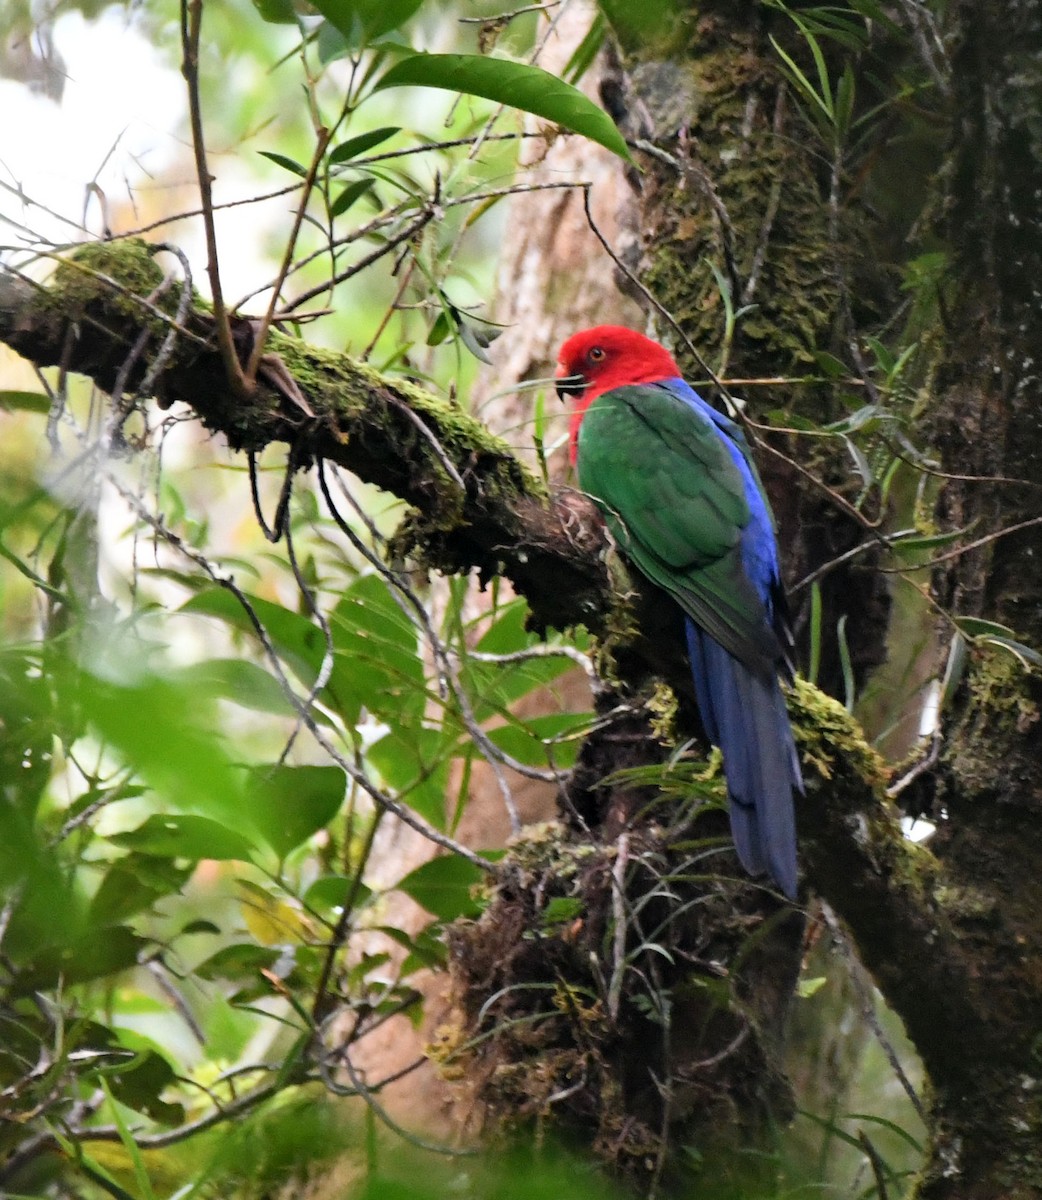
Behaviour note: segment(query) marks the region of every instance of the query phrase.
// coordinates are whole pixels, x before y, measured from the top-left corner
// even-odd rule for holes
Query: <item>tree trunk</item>
[[[628,293],[645,286],[644,310],[658,331],[684,352],[660,305],[719,373],[749,379],[805,374],[832,353],[861,375],[867,402],[881,403],[866,341],[899,313],[898,344],[920,339],[918,404],[906,409],[910,442],[931,445],[949,474],[938,491],[938,526],[984,534],[1025,527],[944,562],[935,573],[934,594],[946,613],[935,632],[942,651],[956,635],[950,617],[980,617],[1009,626],[1029,646],[1042,643],[1037,485],[1042,447],[1036,356],[1042,179],[1035,59],[1042,44],[1040,6],[1020,4],[1000,21],[979,1],[958,6],[940,31],[927,11],[906,6],[904,30],[881,23],[856,55],[820,37],[835,97],[845,67],[856,84],[855,116],[872,107],[872,88],[910,74],[924,87],[925,101],[906,107],[893,100],[863,146],[834,128],[831,144],[807,111],[812,101],[781,72],[769,35],[815,80],[807,41],[791,23],[755,5],[693,5],[670,28],[633,30],[615,20],[620,54],[601,82],[601,96],[632,141],[644,143],[640,175],[631,174],[640,244]],[[933,1108],[931,1155],[920,1189],[925,1197],[1042,1195],[1037,1058],[1042,950],[1037,914],[1039,778],[1038,682],[1008,648],[972,646],[967,676],[945,721],[945,749],[937,770],[922,770],[909,793],[910,812],[926,808],[941,824],[934,845],[941,863],[913,865],[903,856],[869,875],[823,842],[806,847],[810,875],[854,927],[866,962],[903,1019],[931,1075]],[[836,694],[883,662],[891,597],[869,526],[885,513],[875,496],[855,514],[850,507],[862,485],[837,452],[767,433],[761,465],[779,520],[791,576],[802,577],[833,563],[822,579],[822,683]],[[827,382],[748,389],[751,416],[781,406],[822,423],[843,416],[841,389]],[[895,524],[916,515],[895,487],[889,519]],[[756,305],[730,335],[725,314],[741,305]],[[947,246],[943,269],[922,254]],[[705,377],[704,366],[687,358],[689,377]],[[936,957],[922,951],[937,938],[946,948]],[[850,666],[845,668],[839,631],[844,625]],[[944,656],[916,650],[923,665]],[[541,290],[552,293],[542,256]],[[801,627],[810,634],[804,592]],[[524,291],[525,274],[506,288]],[[912,653],[894,636],[894,652]]]

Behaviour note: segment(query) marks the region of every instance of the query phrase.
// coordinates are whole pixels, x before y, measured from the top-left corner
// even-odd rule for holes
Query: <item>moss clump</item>
[[[1024,734],[1039,721],[1039,706],[1030,691],[1032,673],[1012,652],[996,649],[979,649],[969,682],[973,705],[987,713],[989,725],[993,730],[997,723],[1006,726],[1012,735]]]
[[[343,445],[356,437],[373,446],[374,454],[390,454],[409,463],[413,476],[425,480],[430,494],[400,540],[402,553],[414,551],[434,534],[450,531],[459,523],[470,488],[486,499],[509,503],[520,496],[544,500],[549,496],[545,484],[525,468],[513,454],[510,447],[464,410],[402,379],[385,377],[369,365],[273,332],[269,342],[272,353],[278,353],[304,391],[328,416],[327,426],[332,437]],[[383,438],[376,438],[374,424],[382,427]],[[374,397],[383,397],[384,404],[374,404]]]
[[[736,1122],[745,1122],[744,1144],[791,1111],[791,1099],[759,1023],[744,999],[774,908],[754,886],[714,875],[698,807],[688,797],[659,800],[656,821],[633,824],[623,839],[599,844],[557,821],[538,826],[511,844],[484,914],[477,921],[457,922],[450,932],[453,994],[467,1036],[460,1041],[453,1026],[450,1052],[436,1054],[441,1065],[462,1062],[493,1130],[511,1134],[534,1125],[576,1135],[592,1143],[598,1156],[627,1177],[644,1180],[674,1168],[673,1148],[683,1143],[734,1148]],[[670,1103],[663,1109],[663,1079],[669,1080]],[[668,1029],[685,1031],[674,1042]]]
[[[841,764],[844,771],[858,775],[870,789],[881,790],[886,786],[888,772],[882,757],[866,742],[862,728],[840,703],[799,676],[789,693],[789,706],[795,738],[805,763],[813,765],[824,780],[831,780]]]
[[[799,369],[813,363],[816,348],[828,343],[839,300],[836,245],[828,227],[815,171],[815,155],[793,153],[794,141],[779,136],[768,120],[778,81],[754,53],[729,42],[712,49],[700,49],[687,65],[689,89],[698,96],[698,107],[686,117],[692,144],[698,147],[697,161],[671,185],[662,185],[652,194],[645,219],[647,268],[642,278],[710,361],[725,329],[725,299],[708,263],[732,264],[739,280],[756,279],[752,296],[731,296],[732,309],[753,303],[739,321],[735,346],[745,371],[777,374],[780,369]],[[747,113],[754,100],[761,119],[750,123]],[[672,131],[668,119],[662,133]]]
[[[947,797],[948,803],[961,804],[967,796],[1030,795],[1037,783],[1037,767],[1030,743],[1037,737],[1040,714],[1037,696],[1037,672],[1024,666],[1011,652],[978,644],[974,649],[962,699],[963,703],[947,745],[943,760],[954,767],[961,795]]]
[[[158,332],[165,331],[167,324],[140,301],[152,295],[163,281],[164,272],[154,258],[154,248],[138,237],[123,240],[86,243],[73,250],[57,267],[49,288],[40,294],[38,302],[66,320],[81,320],[91,307],[103,302],[108,309],[123,313],[136,324],[148,326]],[[167,297],[165,306],[174,311],[177,299]]]

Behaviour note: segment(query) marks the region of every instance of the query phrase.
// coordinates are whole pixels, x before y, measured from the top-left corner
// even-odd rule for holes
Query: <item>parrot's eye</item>
[[[595,363],[603,361],[606,355],[604,350],[599,347],[594,347],[589,350],[587,357],[588,361]]]

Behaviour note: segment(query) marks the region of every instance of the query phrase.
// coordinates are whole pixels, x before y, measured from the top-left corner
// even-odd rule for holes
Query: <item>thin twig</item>
[[[374,843],[382,810],[377,809],[367,831],[366,838],[358,858],[358,865],[352,877],[348,891],[326,948],[311,1010],[312,1019],[317,1022],[321,1015],[324,999],[331,979],[337,953],[346,942],[354,914],[354,908],[362,882],[362,876]],[[344,839],[351,838],[354,832],[349,824]]]
[[[322,633],[324,641],[323,657],[318,670],[306,696],[301,699],[302,712],[310,714],[317,698],[329,681],[335,665],[335,645],[329,621],[321,610],[313,591],[305,578],[297,560],[293,541],[291,524],[286,520],[285,533],[287,552],[293,574],[310,614]],[[297,725],[287,740],[278,760],[280,765],[285,761],[302,726],[302,718],[298,718]],[[292,465],[287,470],[287,477],[292,469]]]
[[[509,22],[518,16],[532,12],[546,12],[560,5],[561,0],[552,0],[548,3],[528,5],[505,13],[491,15],[486,17],[459,17],[458,22],[462,24],[497,24]]]
[[[849,976],[861,1004],[862,1014],[875,1036],[899,1082],[924,1125],[928,1125],[928,1117],[922,1102],[907,1075],[890,1040],[883,1029],[879,1021],[874,1000],[861,975],[861,969],[845,931],[835,913],[828,904],[822,901],[821,908],[823,918],[840,952],[847,964]]]
[[[431,1142],[412,1133],[396,1122],[376,1099],[371,1088],[366,1084],[352,1063],[347,1049],[345,1046],[338,1056],[356,1091],[377,1118],[385,1125],[405,1141],[421,1149],[449,1157],[470,1157],[476,1154],[477,1150],[466,1148],[455,1148]]]
[[[382,245],[349,267],[333,276],[321,284],[309,289],[285,305],[281,311],[282,316],[292,312],[310,300],[328,291],[333,287],[351,278],[385,256],[402,243],[410,239],[423,230],[436,217],[436,211],[432,208],[425,208],[416,219]]]
[[[208,168],[201,109],[198,64],[203,5],[202,0],[181,0],[182,74],[187,84],[193,149],[202,205],[202,213],[208,256],[207,267],[218,343],[229,385],[237,398],[246,399],[250,393],[253,381],[244,374],[233,340],[228,313],[224,301],[220,276],[212,194],[212,178]]]
[[[612,872],[612,909],[614,926],[612,971],[607,1000],[607,1011],[612,1022],[617,1022],[626,966],[625,952],[627,933],[627,920],[625,886],[625,875],[629,860],[629,831],[623,831],[617,840],[615,861]]]
[[[943,739],[939,730],[935,729],[930,739],[927,751],[918,761],[897,780],[886,789],[886,795],[891,799],[895,799],[917,779],[932,769],[938,761],[943,744]]]
[[[295,215],[294,220],[285,248],[282,261],[272,291],[268,307],[255,334],[254,344],[244,373],[247,385],[252,388],[264,350],[269,330],[279,303],[280,294],[292,264],[297,241],[315,182],[333,131],[321,126],[317,131],[317,139],[311,162],[303,182],[302,193]]]
[[[741,304],[746,305],[752,302],[766,258],[771,236],[780,206],[782,191],[782,171],[776,171],[773,178],[767,206],[761,225],[749,272],[741,296]],[[774,120],[774,134],[780,135],[783,120],[786,91],[785,85],[780,85],[776,97]]]

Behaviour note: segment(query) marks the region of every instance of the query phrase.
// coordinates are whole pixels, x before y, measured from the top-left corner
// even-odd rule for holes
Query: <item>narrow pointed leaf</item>
[[[330,207],[329,214],[331,218],[336,218],[348,211],[359,198],[374,187],[374,180],[368,177],[355,181],[344,188]]]
[[[348,139],[338,145],[330,152],[329,159],[330,164],[337,164],[350,160],[382,143],[400,131],[400,127],[394,126],[375,129]]]
[[[599,143],[624,159],[631,158],[622,135],[607,113],[576,88],[540,68],[504,59],[473,55],[447,54],[418,54],[401,60],[391,67],[378,82],[375,90],[404,86],[426,86],[480,97],[537,115]]]
[[[307,169],[301,164],[292,159],[287,156],[274,152],[260,151],[261,155],[277,165],[298,176],[304,178],[307,174]]]
[[[1,390],[0,395],[0,409],[7,411],[15,411],[20,410],[46,414],[50,407],[50,399],[45,393],[22,390]]]

